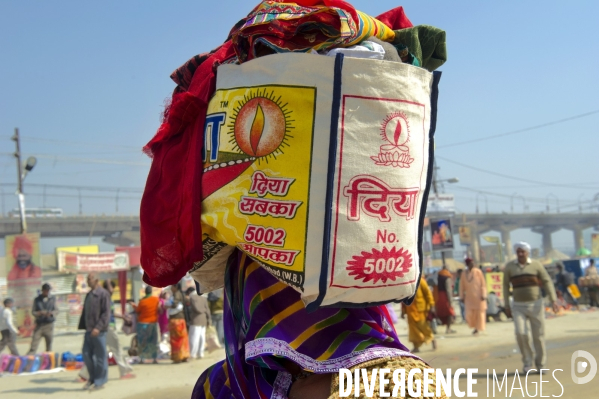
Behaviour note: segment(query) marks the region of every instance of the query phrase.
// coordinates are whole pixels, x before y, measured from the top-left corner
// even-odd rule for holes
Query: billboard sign
[[[497,272],[494,272],[485,274],[487,287],[487,293],[494,292],[499,299],[503,301],[503,273]]]
[[[97,254],[101,251],[99,251],[99,246],[97,245],[83,245],[81,246],[56,247],[56,253],[58,257],[58,253],[63,252],[79,253],[92,254]]]
[[[124,271],[130,269],[128,252],[113,252],[94,254],[89,254],[66,252],[58,252],[58,263],[59,271],[70,273],[110,272],[117,271]]]
[[[31,314],[31,310],[34,298],[37,296],[42,284],[42,271],[40,265],[41,260],[39,247],[40,237],[39,233],[32,234],[12,235],[5,237],[5,242],[7,273],[7,295],[13,299],[15,304],[16,314],[15,320],[21,336],[26,337],[30,337],[35,326]]]
[[[599,257],[599,234],[592,234],[591,240],[592,256],[595,257]]]
[[[436,194],[431,193],[428,199],[427,209],[427,213],[447,213],[451,214],[455,213],[455,200],[453,194]]]
[[[472,235],[472,227],[468,225],[461,225],[463,226],[458,226],[458,230],[459,234],[460,242],[463,245],[472,245],[473,238]]]
[[[433,251],[442,251],[453,250],[454,246],[452,228],[450,219],[445,218],[445,219],[430,219],[431,231],[431,242]]]

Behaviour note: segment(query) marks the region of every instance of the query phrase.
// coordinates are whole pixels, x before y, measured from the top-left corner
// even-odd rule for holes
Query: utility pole
[[[119,211],[118,204],[119,200],[119,196],[120,188],[118,188],[116,192],[116,210],[115,208],[117,215]]]
[[[433,191],[434,193],[436,198],[435,198],[437,201],[438,197],[438,193],[437,176],[437,172],[436,159],[433,164],[433,181],[432,179]]]
[[[81,190],[80,188],[76,189],[78,190],[79,208],[79,214],[81,217],[82,213],[82,203]]]
[[[19,129],[15,127],[15,133],[11,140],[15,141],[16,149],[14,155],[16,159],[17,165],[18,188],[16,194],[19,200],[19,204],[21,228],[21,234],[25,234],[27,231],[25,208],[25,196],[23,190],[23,182],[28,172],[29,172],[35,167],[37,160],[34,156],[30,156],[24,164],[21,161],[21,153],[20,142]]]
[[[433,166],[433,179],[432,181],[433,191],[435,195],[435,200],[437,201],[439,200],[438,196],[437,175],[437,170],[436,161],[434,161]],[[445,251],[441,251],[442,266],[446,268],[446,260]]]
[[[4,192],[0,187],[0,192],[2,207],[2,217],[4,217],[6,213],[5,212],[5,203]]]
[[[25,198],[23,192],[23,177],[24,179],[22,168],[21,157],[20,142],[19,129],[15,127],[15,133],[11,140],[15,141],[16,151],[14,155],[16,159],[17,165],[18,185],[17,194],[19,202],[19,206],[21,227],[21,234],[25,234],[27,231],[26,219],[25,210]]]

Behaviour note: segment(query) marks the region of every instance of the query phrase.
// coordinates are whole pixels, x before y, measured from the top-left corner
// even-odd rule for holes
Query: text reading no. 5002
[[[246,229],[244,234],[244,238],[246,242],[258,244],[262,244],[281,247],[285,245],[286,231],[283,229],[277,229],[270,227],[258,226],[252,225],[248,225]]]

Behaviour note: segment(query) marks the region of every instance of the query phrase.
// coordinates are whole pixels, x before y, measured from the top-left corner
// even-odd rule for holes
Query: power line
[[[81,142],[68,140],[58,139],[51,139],[38,137],[28,136],[22,136],[21,138],[25,141],[43,142],[50,143],[65,145],[77,146],[92,147],[96,148],[101,147],[110,148],[112,149],[117,148],[126,149],[139,152],[141,153],[141,146],[129,146],[113,144],[99,143]]]
[[[55,161],[60,161],[80,163],[107,164],[119,165],[123,165],[143,167],[149,167],[151,163],[145,162],[122,161],[113,159],[89,158],[85,158],[73,157],[50,154],[44,154],[36,153],[38,154],[31,154],[37,158],[52,160]],[[15,155],[11,153],[0,153],[0,156],[12,157]]]
[[[532,185],[528,184],[530,185],[524,185],[502,186],[492,186],[474,187],[474,188],[483,190],[486,189],[528,189],[533,188],[546,187],[543,185]],[[592,184],[599,184],[599,182],[590,182],[586,183],[577,183],[581,186]],[[586,187],[578,187],[583,189]]]
[[[57,161],[61,161],[85,163],[109,164],[122,165],[150,167],[149,163],[136,162],[126,161],[120,161],[108,159],[79,158],[75,157],[56,156],[49,154],[34,154],[35,157],[45,159],[53,160]]]
[[[472,192],[504,198],[509,199],[514,198],[514,195],[510,195],[501,193],[496,193],[463,186],[459,185],[452,188],[459,190],[463,190]],[[527,201],[534,203],[546,203],[546,198],[530,197],[519,196],[518,198],[523,198]],[[570,201],[566,200],[568,202],[574,202]]]
[[[527,201],[533,203],[544,204],[547,202],[547,198],[533,197],[526,197],[518,194],[518,196],[512,195],[481,190],[475,188],[460,186],[455,186],[454,189],[468,191],[488,195],[509,199],[514,198],[523,198]],[[579,202],[576,200],[569,199],[567,200],[561,200],[560,203],[568,204],[563,207],[572,206],[578,206]],[[581,204],[591,204],[595,201],[591,200],[586,200],[579,203]]]
[[[547,198],[527,197],[519,195],[517,196],[499,193],[490,192],[468,187],[460,186],[456,186],[452,189],[467,191],[492,196],[508,199],[524,199],[528,205],[528,203],[542,205],[547,205]],[[569,208],[578,208],[582,207],[591,209],[597,205],[596,201],[592,199],[590,200],[581,201],[577,200],[561,200],[560,203],[559,208],[563,210]],[[499,203],[499,202],[495,201],[495,203]],[[500,202],[502,203],[508,203],[506,202]]]
[[[27,193],[27,197],[42,197],[67,198],[72,198],[103,199],[108,199],[115,200],[115,196],[103,196],[83,195],[79,196],[74,194],[73,195],[67,194],[54,194],[32,193]],[[141,198],[141,196],[134,197],[130,196],[119,196],[117,200],[134,200],[139,201]],[[0,195],[9,196],[14,196],[14,194],[6,193],[0,193]]]
[[[66,172],[36,172],[35,174],[36,178],[46,176],[73,176],[85,174],[85,175],[99,173],[106,173],[111,172],[122,171],[128,168],[130,166],[124,165],[118,166],[113,168],[107,169],[82,170]]]
[[[518,181],[546,186],[557,187],[569,188],[586,189],[599,189],[599,187],[582,187],[578,185],[563,184],[559,184],[539,181],[516,177],[475,167],[455,161],[449,159],[441,156],[435,156],[437,158],[456,165],[461,166],[465,168],[492,175],[504,178]]]
[[[143,189],[139,188],[115,187],[86,186],[64,185],[46,184],[32,183],[28,183],[26,187],[52,188],[62,189],[66,189],[90,191],[114,191],[136,193],[143,193]],[[6,183],[0,183],[0,186],[6,186],[11,187],[15,184]]]
[[[586,117],[595,114],[599,113],[599,110],[595,110],[593,111],[558,120],[534,126],[513,131],[489,136],[476,139],[468,140],[460,142],[452,143],[436,147],[439,149],[448,148],[463,145],[479,142],[495,139],[507,136],[521,133],[536,130],[545,127],[551,126]]]

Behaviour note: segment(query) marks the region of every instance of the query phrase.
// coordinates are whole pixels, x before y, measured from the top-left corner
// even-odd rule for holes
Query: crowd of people
[[[445,326],[445,334],[456,334],[451,325],[456,323],[456,309],[460,310],[461,320],[469,325],[475,337],[485,330],[488,319],[501,320],[501,313],[513,320],[516,338],[522,357],[524,371],[543,368],[547,360],[544,337],[545,313],[547,302],[556,314],[560,309],[560,299],[578,308],[579,292],[573,275],[558,261],[553,279],[544,266],[529,257],[530,245],[521,241],[515,245],[516,258],[502,267],[503,279],[502,297],[512,299],[501,301],[497,292],[488,292],[484,273],[471,258],[465,258],[465,267],[454,275],[445,266],[434,276],[422,276],[413,304],[402,306],[401,318],[407,318],[412,353],[417,353],[424,344],[432,344],[434,350],[438,347],[435,338],[437,324]],[[116,285],[108,279],[102,283],[94,272],[86,277],[90,290],[85,298],[78,329],[85,331],[82,350],[84,366],[79,373],[79,380],[85,383],[84,389],[95,390],[102,389],[107,380],[108,353],[112,354],[122,379],[135,377],[132,367],[118,339],[115,320],[119,317],[125,319],[125,324],[133,327],[136,334],[128,354],[139,357],[139,363],[158,363],[161,343],[166,343],[173,363],[179,363],[204,357],[207,343],[207,329],[212,325],[214,346],[224,342],[223,313],[223,289],[199,296],[194,286],[183,290],[181,283],[163,289],[158,296],[150,285],[145,288],[145,296],[132,305],[132,314],[115,315],[112,297]],[[43,337],[47,353],[51,352],[54,333],[54,324],[58,310],[49,284],[43,284],[39,295],[33,302],[32,314],[35,319],[35,327],[28,355],[35,355]],[[13,355],[20,355],[15,344],[19,333],[14,321],[13,300],[6,297],[0,317],[0,353],[6,346]],[[585,272],[585,277],[597,277],[597,270],[592,260]],[[591,306],[599,306],[592,286],[589,297]],[[387,307],[393,322],[398,321],[391,305]]]
[[[36,353],[42,338],[45,340],[45,344],[46,352],[52,352],[52,347],[55,318],[58,312],[55,300],[50,294],[51,286],[46,283],[41,286],[41,294],[34,299],[33,305],[31,313],[35,320],[35,327],[32,338],[30,349],[26,355],[32,355]],[[17,337],[21,334],[14,321],[14,300],[11,298],[6,298],[3,302],[4,307],[0,315],[0,331],[2,338],[0,341],[0,353],[7,347],[12,355],[19,356],[19,352],[16,346]]]
[[[139,357],[139,363],[158,363],[161,342],[165,343],[173,363],[179,363],[204,357],[207,342],[206,333],[209,326],[213,326],[212,347],[219,347],[224,338],[223,319],[223,294],[221,289],[206,295],[198,295],[194,287],[190,287],[183,291],[181,283],[162,290],[160,295],[154,295],[154,289],[149,286],[145,287],[145,295],[136,303],[130,301],[132,313],[121,315],[115,312],[112,297],[116,285],[110,280],[101,281],[95,272],[87,275],[87,283],[90,289],[85,298],[78,328],[85,331],[82,348],[83,365],[78,374],[78,380],[84,383],[84,390],[97,390],[102,389],[107,380],[109,354],[119,368],[120,379],[135,378],[129,356]],[[40,295],[34,299],[31,313],[35,320],[35,326],[28,355],[35,355],[43,337],[46,352],[51,352],[54,335],[54,325],[58,311],[55,297],[50,294],[52,288],[47,283],[42,285]],[[14,299],[5,298],[0,315],[0,353],[6,346],[13,356],[20,356],[16,344],[20,333],[15,323]],[[133,326],[133,330],[125,331],[135,334],[127,354],[120,344],[116,327],[116,318],[122,318],[126,326]]]
[[[419,352],[422,344],[431,343],[435,350],[437,346],[435,336],[437,323],[446,326],[445,334],[455,333],[451,326],[456,320],[456,308],[460,311],[462,321],[468,324],[474,337],[485,331],[487,320],[492,319],[499,322],[502,314],[513,320],[515,330],[516,340],[521,352],[524,372],[545,367],[547,361],[544,334],[546,304],[556,313],[570,305],[578,310],[580,293],[573,274],[567,271],[562,263],[558,262],[555,267],[556,272],[553,278],[541,263],[530,258],[530,244],[521,241],[514,246],[517,258],[505,264],[501,271],[503,278],[502,293],[487,292],[487,283],[483,272],[470,257],[465,259],[465,268],[458,270],[455,276],[444,266],[437,274],[421,278],[416,297],[410,306],[402,305],[402,317],[408,316],[409,340],[413,345],[412,353]],[[597,287],[587,287],[589,295],[589,306],[599,307],[597,300]],[[597,276],[597,270],[592,259],[585,271],[584,277]],[[509,300],[501,301],[498,294]]]
[[[170,358],[174,364],[204,357],[204,350],[206,346],[206,330],[213,322],[211,307],[216,311],[222,308],[222,297],[217,293],[212,293],[210,305],[206,295],[198,295],[194,286],[183,291],[180,283],[163,290],[159,296],[155,296],[153,288],[148,285],[145,289],[145,296],[136,304],[132,302],[133,314],[119,317],[127,318],[130,324],[135,325],[135,336],[128,354],[138,356],[141,363],[158,363],[160,342],[167,341],[170,348]],[[114,287],[112,281],[107,281],[100,287],[97,277],[94,273],[88,275],[88,283],[91,289],[86,298],[79,328],[85,330],[83,353],[85,366],[79,374],[80,379],[85,382],[84,389],[101,389],[106,382],[108,362],[106,347],[110,351],[119,367],[121,378],[134,378],[131,367],[119,343],[114,326],[115,314],[111,298]],[[217,335],[215,338],[216,346],[220,345]],[[135,323],[131,323],[131,315],[135,319]]]

